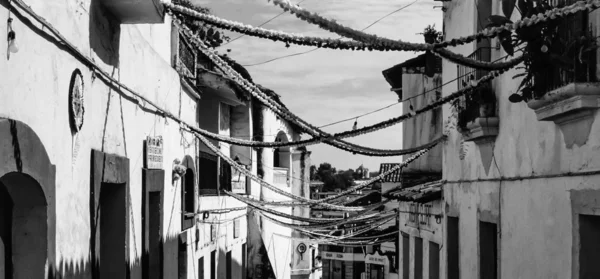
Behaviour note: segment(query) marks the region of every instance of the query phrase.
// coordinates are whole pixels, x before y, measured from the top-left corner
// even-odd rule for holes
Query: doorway
[[[100,256],[99,260],[100,268],[100,279],[126,278],[126,234],[127,215],[126,196],[126,188],[125,184],[102,183],[100,194],[99,211],[99,244]]]
[[[44,278],[47,259],[48,243],[47,230],[48,232],[47,205],[45,196],[41,187],[34,179],[23,173],[13,172],[0,177],[0,279],[25,278]]]

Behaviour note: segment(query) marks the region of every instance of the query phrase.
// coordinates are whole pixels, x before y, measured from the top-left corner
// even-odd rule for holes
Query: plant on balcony
[[[468,123],[478,118],[486,118],[496,116],[496,99],[491,84],[487,82],[474,90],[476,91],[472,94],[468,94],[462,100],[460,99],[453,101],[452,105],[457,113],[457,122],[456,126],[461,133],[468,133],[467,126]],[[468,86],[465,83],[464,86]]]
[[[551,20],[544,23],[517,29],[514,35],[507,31],[503,32],[499,36],[502,47],[509,55],[513,55],[516,49],[523,51],[525,56],[524,67],[520,67],[525,72],[517,74],[513,78],[523,77],[516,93],[511,95],[508,99],[512,102],[530,101],[541,97],[551,90],[571,82],[581,82],[592,81],[595,70],[592,70],[596,63],[594,50],[598,47],[596,38],[584,30],[585,16],[579,13],[564,18]],[[508,1],[519,8],[522,18],[526,18],[543,13],[554,8],[547,0],[520,0],[515,4],[515,1]],[[512,22],[506,16],[494,15],[489,18],[488,27],[496,27]],[[511,10],[509,6],[505,10]]]
[[[230,40],[230,38],[217,30],[216,28],[206,25],[202,22],[181,14],[180,16],[183,24],[184,24],[194,32],[198,34],[201,39],[210,47],[217,47],[221,45],[225,42]],[[198,6],[194,4],[188,0],[173,0],[173,4],[175,4],[183,6],[204,14],[210,14],[210,9]]]
[[[424,29],[423,33],[417,33],[424,36],[425,40],[426,43],[431,44],[439,42],[443,41],[442,40],[442,32],[436,30],[435,28],[435,24],[433,25],[429,25]]]

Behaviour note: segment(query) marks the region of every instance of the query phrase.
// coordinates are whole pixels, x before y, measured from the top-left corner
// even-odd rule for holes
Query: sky
[[[317,127],[362,114],[396,103],[396,105],[382,111],[357,119],[359,127],[374,124],[402,114],[398,98],[382,75],[382,71],[418,55],[414,52],[379,52],[319,49],[306,54],[298,55],[255,66],[248,66],[278,57],[310,50],[314,48],[295,45],[286,48],[285,43],[246,36],[216,49],[221,53],[226,53],[241,64],[249,71],[254,81],[277,92],[290,111]],[[415,0],[304,0],[300,5],[304,8],[358,30],[362,29],[389,13]],[[439,31],[442,26],[442,13],[439,8],[433,9],[441,4],[432,0],[418,0],[415,4],[382,20],[365,31],[380,36],[412,42],[424,42],[420,34],[427,25],[435,25]],[[283,12],[280,8],[265,0],[192,0],[196,4],[210,8],[213,15],[257,26]],[[355,169],[362,164],[372,171],[378,171],[380,163],[402,161],[402,157],[370,157],[351,153],[323,144],[309,146],[312,164],[317,166],[325,161],[338,169]],[[392,149],[402,149],[402,125],[400,124],[376,132],[348,139],[348,141],[373,148]],[[292,33],[314,36],[336,38],[340,37],[286,13],[261,27]],[[347,122],[324,128],[328,132],[334,133],[352,129],[354,119]],[[239,37],[239,33],[227,33],[232,38]],[[295,3],[302,0],[291,0]]]

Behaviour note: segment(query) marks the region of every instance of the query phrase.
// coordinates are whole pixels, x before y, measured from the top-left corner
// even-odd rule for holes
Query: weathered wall
[[[446,200],[446,213],[459,218],[460,242],[460,278],[473,278],[479,276],[478,255],[478,242],[471,241],[478,238],[478,222],[487,220],[497,223],[499,230],[499,240],[498,249],[501,278],[578,278],[570,275],[578,264],[572,260],[579,249],[573,242],[577,235],[574,209],[571,205],[570,190],[598,190],[598,186],[591,183],[597,176],[542,179],[527,179],[520,181],[450,184],[444,186],[444,196]],[[547,175],[596,170],[600,169],[600,140],[597,136],[600,129],[597,112],[587,119],[589,125],[567,124],[565,131],[553,122],[538,121],[534,112],[523,103],[513,104],[508,101],[508,96],[516,91],[520,79],[511,78],[522,70],[512,70],[495,79],[492,83],[498,101],[497,108],[500,121],[499,134],[491,144],[478,145],[471,142],[462,142],[463,136],[454,129],[448,129],[449,141],[444,147],[444,178],[450,180]],[[452,38],[473,33],[474,5],[473,1],[454,1],[444,5],[449,8],[445,16],[446,38]],[[443,82],[449,82],[457,76],[456,65],[444,61]],[[473,44],[451,49],[468,56],[474,49]],[[481,161],[490,153],[493,160],[488,174]],[[442,90],[445,97],[456,90],[456,83],[451,83]],[[450,118],[450,122],[454,121],[451,106],[444,106],[444,119]],[[504,50],[492,50],[492,61],[505,55]],[[501,14],[500,1],[494,1],[493,14]],[[588,207],[598,206],[596,201],[585,201]],[[518,19],[519,13],[515,10],[513,20]],[[592,18],[597,21],[597,14],[592,14]],[[568,142],[581,142],[571,146]]]
[[[180,231],[180,182],[172,183],[171,167],[174,159],[182,160],[185,155],[195,157],[196,150],[191,135],[183,140],[177,124],[154,114],[146,103],[147,110],[134,104],[137,100],[109,86],[99,78],[93,79],[90,70],[50,38],[45,37],[37,23],[28,23],[23,16],[13,14],[13,27],[17,34],[20,51],[0,65],[0,74],[4,77],[0,87],[0,115],[27,123],[34,129],[46,147],[52,163],[56,165],[56,238],[55,265],[51,268],[71,276],[86,277],[90,275],[90,163],[91,150],[95,149],[129,158],[129,212],[132,222],[129,236],[129,255],[131,270],[139,270],[142,252],[141,215],[142,143],[146,136],[162,135],[164,139],[164,158],[165,180],[163,212],[164,216],[163,235],[168,245],[175,240]],[[171,53],[170,44],[170,19],[166,19],[165,24],[149,25],[120,25],[106,17],[96,0],[89,1],[27,1],[35,12],[40,14],[78,48],[92,57],[105,70],[122,82],[162,107],[192,124],[196,124],[196,105],[192,98],[181,90],[179,76],[171,67],[168,57]],[[69,125],[68,102],[70,75],[77,68],[82,71],[85,91],[85,119],[82,130],[73,138]],[[176,277],[173,260],[176,252],[165,246],[165,277]],[[6,28],[7,11],[0,14],[1,28]],[[7,58],[5,40],[1,44],[0,55]],[[139,276],[139,271],[132,271],[133,276]]]
[[[403,278],[405,266],[403,265],[404,259],[404,255],[403,250],[409,249],[409,279],[415,279],[415,237],[422,238],[422,278],[436,278],[430,277],[430,273],[429,256],[430,258],[429,249],[432,242],[437,244],[442,248],[444,242],[443,237],[443,224],[436,224],[436,219],[432,216],[426,217],[428,220],[428,224],[419,224],[419,219],[417,216],[417,222],[411,222],[409,212],[411,203],[405,202],[400,202],[399,209],[399,231],[398,263],[399,261],[398,272],[399,278]],[[441,214],[443,209],[443,204],[441,200],[437,200],[426,204],[433,206],[430,208],[431,214]],[[442,252],[440,250],[440,271],[444,271],[445,261]],[[409,235],[409,247],[404,247],[403,240],[403,234]],[[460,277],[463,278],[472,278],[470,277]],[[446,272],[440,272],[441,275]]]
[[[430,142],[442,136],[442,120],[441,109],[436,109],[409,119],[403,122],[403,131],[402,135],[404,148],[413,148]],[[415,111],[437,99],[438,95],[434,89],[440,86],[442,78],[440,74],[436,74],[432,77],[422,74],[413,74],[405,73],[402,75],[403,93],[403,99],[412,98],[407,101],[403,102],[403,110],[405,113],[410,111],[410,105]],[[413,162],[407,167],[406,171],[416,171],[439,172],[442,170],[442,150],[441,146],[437,146],[424,155]]]
[[[294,258],[299,256],[296,250],[297,243],[286,237],[293,237],[291,229],[273,223],[260,217],[256,219],[258,227],[262,226],[261,230],[250,231],[249,239],[251,240],[252,251],[249,250],[249,259],[255,262],[260,262],[259,251],[264,244],[274,273],[277,278],[290,278],[292,270],[303,269],[309,265],[310,250],[303,256],[302,260]],[[280,162],[284,165],[290,166],[288,173],[289,185],[274,183],[274,149],[264,148],[260,157],[264,172],[264,180],[290,193],[310,197],[308,192],[310,161],[307,154],[302,155],[302,152],[287,148],[281,149]],[[295,132],[287,122],[281,119],[269,110],[263,109],[262,113],[263,119],[262,127],[265,141],[274,141],[278,136],[284,141],[292,141],[299,140],[300,136]],[[261,187],[256,182],[252,182],[251,194],[254,198],[272,201],[282,201],[291,199]],[[279,207],[275,210],[288,214],[293,214],[299,216],[309,215],[308,210],[303,208]],[[276,217],[285,222],[292,222],[290,219]],[[260,239],[253,234],[261,234]],[[257,274],[253,269],[252,274]]]
[[[232,278],[241,278],[242,270],[242,245],[246,243],[248,234],[248,227],[246,211],[237,211],[221,214],[211,214],[207,220],[202,220],[201,216],[198,217],[198,222],[195,228],[190,229],[188,236],[188,255],[190,255],[188,263],[188,278],[199,278],[198,273],[199,261],[204,260],[204,278],[210,278],[211,270],[211,253],[216,250],[216,262],[217,278],[225,277],[227,271],[226,266],[226,253],[231,251],[232,255],[231,270]],[[245,204],[230,197],[218,196],[201,196],[199,210],[240,207],[245,206]],[[240,222],[240,229],[238,238],[234,238],[234,220],[239,218]],[[217,239],[211,240],[211,225],[215,227],[216,231]]]

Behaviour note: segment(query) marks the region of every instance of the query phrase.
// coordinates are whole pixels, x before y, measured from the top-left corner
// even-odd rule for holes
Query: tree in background
[[[318,180],[324,182],[323,191],[332,191],[336,189],[346,189],[354,184],[353,170],[342,171],[338,172],[336,168],[332,167],[330,163],[324,163],[320,164],[318,168],[314,168],[314,174],[311,180]],[[311,167],[311,169],[311,175],[313,172]]]

